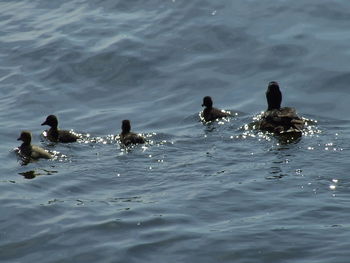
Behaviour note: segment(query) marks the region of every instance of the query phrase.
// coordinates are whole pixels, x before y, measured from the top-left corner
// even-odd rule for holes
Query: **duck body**
[[[217,108],[213,107],[213,102],[210,96],[207,96],[203,98],[203,102],[202,107],[206,107],[205,108],[202,113],[202,116],[206,122],[213,121],[217,120],[216,119],[230,116],[230,114],[223,111]]]
[[[53,142],[58,142],[65,143],[76,142],[80,137],[74,134],[70,131],[66,130],[60,130],[56,127],[57,128],[51,127],[47,132],[47,139]]]
[[[51,159],[53,156],[48,152],[44,149],[38,146],[34,145],[31,144],[31,133],[27,131],[23,131],[20,136],[17,140],[21,140],[24,142],[19,147],[20,153],[24,158],[36,160],[41,158],[46,159]]]
[[[305,123],[297,114],[295,109],[290,107],[285,107],[278,109],[268,110],[264,112],[259,123],[259,128],[264,131],[273,132],[277,134],[290,133],[301,133]]]
[[[135,133],[131,132],[125,134],[121,133],[120,135],[120,139],[121,141],[124,145],[137,144],[143,144],[145,143],[145,139],[141,136]]]
[[[127,146],[131,144],[143,144],[147,141],[142,136],[133,132],[131,132],[131,125],[129,120],[123,120],[122,125],[122,131],[120,134],[120,139],[121,143]]]
[[[47,139],[53,142],[60,142],[65,143],[76,142],[80,137],[70,131],[66,130],[62,130],[58,129],[58,121],[56,116],[54,115],[49,115],[46,119],[41,125],[46,125],[50,126],[50,128],[47,132]]]
[[[211,121],[215,121],[217,119],[230,116],[229,114],[224,112],[219,109],[213,107],[211,108],[205,108],[202,115],[205,121],[207,122]]]

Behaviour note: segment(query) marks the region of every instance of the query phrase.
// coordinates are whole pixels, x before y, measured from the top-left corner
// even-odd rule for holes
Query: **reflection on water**
[[[107,144],[111,144],[115,143],[116,140],[119,140],[119,136],[114,136],[116,135],[111,134],[104,136],[99,136],[93,137],[89,134],[88,133],[86,134],[81,134],[81,138],[78,142],[86,144],[90,144],[92,145],[97,144],[101,144],[105,145]]]
[[[302,136],[302,134],[300,133],[287,133],[285,134],[281,134],[277,136],[276,136],[278,140],[279,144],[284,145],[295,143],[297,143],[301,140]]]
[[[271,179],[281,179],[284,177],[289,176],[295,174],[292,169],[290,169],[289,165],[293,156],[290,155],[289,150],[292,150],[287,146],[289,145],[282,145],[282,147],[277,145],[277,149],[271,149],[271,150],[276,158],[275,160],[271,161],[271,163],[269,166],[269,171],[268,171],[270,175],[266,176],[265,178],[270,180]]]
[[[40,174],[38,174],[34,171],[26,171],[28,172],[24,172],[18,173],[23,176],[27,179],[32,179],[39,175]]]
[[[40,169],[36,169],[38,170],[32,170],[24,172],[20,172],[19,175],[22,175],[24,178],[29,179],[33,179],[38,176],[49,175],[55,174],[59,172],[58,171],[52,170]]]

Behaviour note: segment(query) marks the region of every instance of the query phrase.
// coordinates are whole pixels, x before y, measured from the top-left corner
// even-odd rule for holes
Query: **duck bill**
[[[17,141],[20,141],[21,139],[21,137],[17,138]]]
[[[46,121],[42,123],[41,126],[46,125],[48,125]]]

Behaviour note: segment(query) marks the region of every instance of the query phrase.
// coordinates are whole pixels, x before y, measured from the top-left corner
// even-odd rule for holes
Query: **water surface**
[[[347,262],[349,238],[349,133],[350,129],[348,84],[350,79],[349,27],[350,3],[322,1],[207,1],[154,0],[146,1],[58,1],[0,1],[0,77],[1,165],[0,262],[299,262]],[[257,114],[266,109],[265,90],[270,80],[279,81],[283,94],[283,105],[295,107],[300,115],[314,121],[300,139],[288,143],[273,136],[244,128]],[[42,160],[22,166],[14,150],[20,143],[15,140],[24,129],[33,132],[33,143],[57,153],[55,160]],[[70,144],[52,144],[45,140],[41,124],[49,114],[58,115],[62,127],[82,133],[85,140]],[[215,106],[231,111],[235,115],[227,120],[204,125],[199,118],[203,96],[212,95]],[[123,119],[130,119],[134,130],[147,136],[148,144],[127,149],[121,147],[116,138]]]

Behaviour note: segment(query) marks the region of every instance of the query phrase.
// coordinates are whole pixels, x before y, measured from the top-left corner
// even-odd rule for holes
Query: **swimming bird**
[[[278,134],[289,133],[301,133],[304,126],[304,122],[297,114],[295,109],[290,107],[285,107],[281,108],[282,96],[279,85],[276,81],[271,81],[268,86],[266,93],[268,108],[262,115],[259,125],[260,129],[264,130]]]
[[[62,130],[58,129],[58,120],[56,116],[54,115],[49,115],[46,119],[41,125],[46,125],[50,126],[50,128],[47,133],[47,137],[49,141],[56,142],[68,143],[71,142],[76,142],[80,137],[70,131],[66,130]]]
[[[25,158],[31,160],[29,159],[33,159],[35,160],[41,158],[47,159],[51,159],[53,156],[48,152],[44,149],[38,146],[32,145],[31,142],[32,136],[30,132],[28,131],[22,131],[20,137],[16,140],[20,140],[24,142],[19,147],[20,152],[19,153]]]
[[[206,96],[203,98],[203,102],[202,107],[206,107],[203,111],[202,115],[204,119],[206,122],[211,121],[213,121],[219,118],[227,117],[231,115],[230,114],[223,111],[214,107],[213,106],[213,102],[211,97],[210,96]]]
[[[127,145],[134,144],[141,144],[145,143],[145,139],[142,136],[135,133],[131,132],[131,125],[129,120],[124,120],[123,119],[121,129],[122,127],[122,132],[120,133],[120,137],[121,143],[127,146]]]

